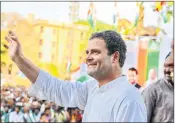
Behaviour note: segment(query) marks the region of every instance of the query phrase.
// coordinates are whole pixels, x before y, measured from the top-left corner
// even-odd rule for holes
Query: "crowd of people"
[[[82,118],[82,114],[84,112],[82,111],[77,108],[62,107],[55,104],[56,103],[46,101],[44,100],[39,100],[35,97],[29,96],[27,92],[27,88],[20,86],[12,87],[14,86],[2,86],[1,89],[1,122],[81,122]]]

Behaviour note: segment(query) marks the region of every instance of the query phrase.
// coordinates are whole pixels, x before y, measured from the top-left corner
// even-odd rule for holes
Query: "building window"
[[[72,37],[72,31],[70,29],[68,32],[68,37]]]
[[[81,40],[83,40],[83,32],[81,32],[80,37]]]
[[[44,28],[45,27],[41,26],[40,31],[42,34],[44,32]]]
[[[43,40],[41,39],[40,38],[39,43],[40,46],[43,45]]]
[[[54,55],[52,53],[52,57],[51,58],[53,62],[54,60]]]
[[[39,59],[43,58],[42,57],[42,53],[40,51],[38,55]]]
[[[56,29],[53,29],[53,34],[56,34]]]
[[[55,40],[53,43],[52,41],[52,47],[54,48],[56,44]]]

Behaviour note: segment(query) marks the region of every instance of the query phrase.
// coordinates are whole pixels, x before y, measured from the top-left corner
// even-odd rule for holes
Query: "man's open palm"
[[[4,38],[9,42],[9,46],[4,46],[9,49],[9,53],[10,57],[14,62],[16,58],[21,56],[22,54],[21,50],[21,46],[17,36],[16,36],[14,32],[10,31],[9,30],[8,34],[9,35]]]

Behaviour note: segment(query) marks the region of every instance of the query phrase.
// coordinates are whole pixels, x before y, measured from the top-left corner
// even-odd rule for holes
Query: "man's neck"
[[[114,76],[112,76],[102,80],[98,80],[99,84],[99,88],[100,87],[118,78],[123,74],[119,73]]]

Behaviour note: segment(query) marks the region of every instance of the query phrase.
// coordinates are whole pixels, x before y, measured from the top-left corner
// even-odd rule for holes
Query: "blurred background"
[[[26,57],[27,57],[38,66],[58,78],[65,80],[71,80],[71,82],[85,82],[93,78],[89,77],[87,74],[87,67],[85,61],[86,56],[85,51],[88,43],[88,39],[93,32],[107,30],[114,30],[121,34],[127,45],[127,49],[126,60],[123,69],[123,74],[127,75],[128,69],[130,68],[138,70],[138,75],[134,72],[131,78],[135,78],[138,76],[137,83],[143,87],[150,81],[151,72],[155,79],[163,77],[163,65],[166,55],[171,51],[170,46],[173,39],[173,2],[119,2],[114,2],[1,2],[1,113],[1,122],[81,122],[83,112],[77,108],[65,107],[59,106],[53,102],[49,102],[45,100],[40,100],[34,97],[28,95],[27,90],[31,84],[25,76],[10,59],[8,55],[8,50],[4,48],[4,44],[8,44],[4,38],[10,29],[17,34],[22,45],[22,49]]]
[[[94,32],[109,29],[115,30],[122,35],[127,45],[128,50],[125,64],[123,69],[123,73],[126,74],[128,68],[133,67],[137,68],[139,75],[138,77],[140,85],[143,85],[148,78],[148,73],[151,68],[155,68],[160,78],[163,75],[162,70],[164,59],[166,55],[170,50],[170,43],[173,38],[173,2],[114,2],[2,2],[1,6],[1,74],[2,84],[21,85],[28,87],[31,83],[26,78],[9,58],[7,50],[2,46],[7,43],[4,38],[9,29],[15,31],[21,41],[23,50],[25,55],[41,68],[49,72],[53,75],[62,79],[75,81],[84,73],[86,72],[85,55],[85,50],[87,46],[89,36]]]

